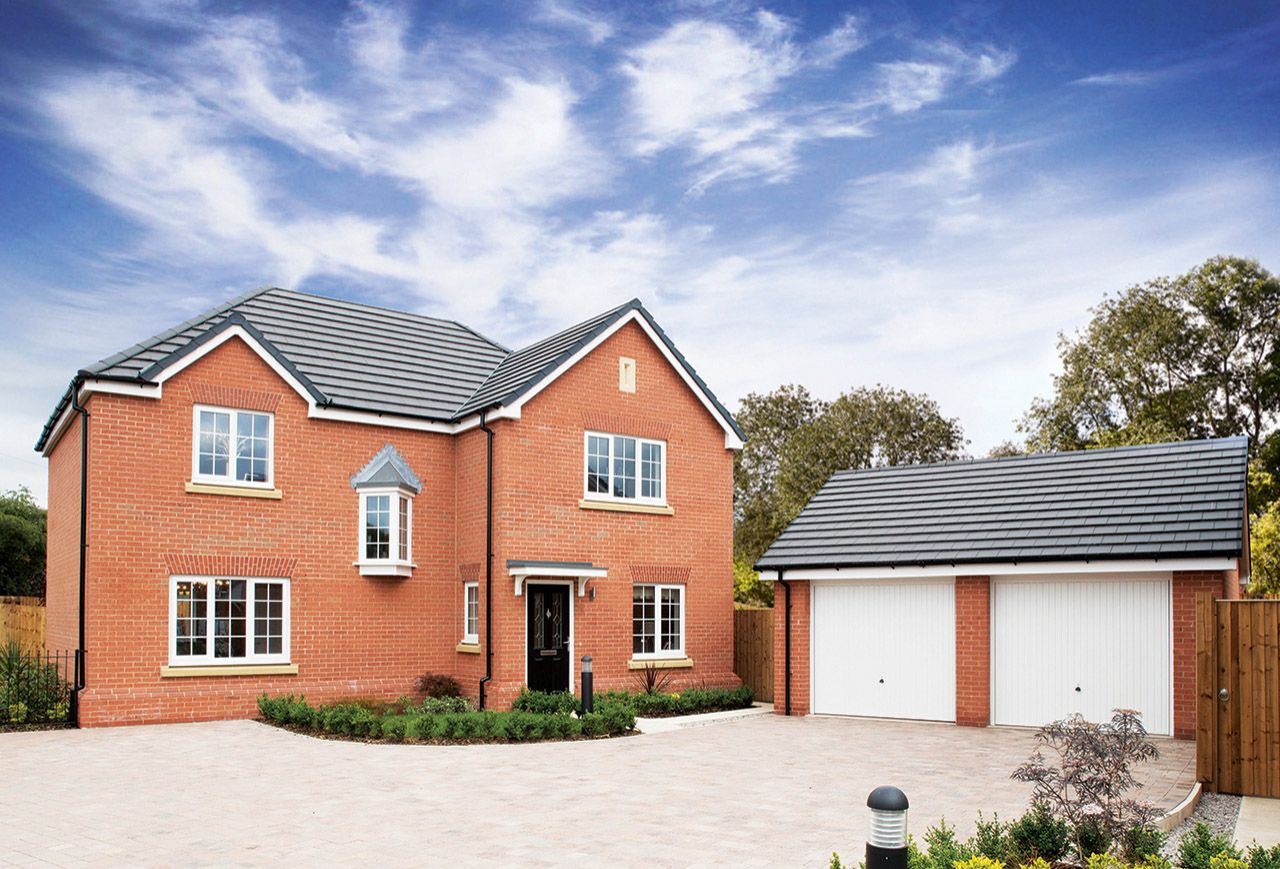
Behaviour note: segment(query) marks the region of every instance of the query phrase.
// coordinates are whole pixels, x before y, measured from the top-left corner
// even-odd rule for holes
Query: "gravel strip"
[[[1214,832],[1233,837],[1241,802],[1241,796],[1204,792],[1196,808],[1189,817],[1170,832],[1163,849],[1164,856],[1175,860],[1182,837],[1198,823],[1206,823]]]

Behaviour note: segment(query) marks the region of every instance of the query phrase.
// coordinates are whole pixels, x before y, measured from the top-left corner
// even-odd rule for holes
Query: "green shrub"
[[[524,689],[513,703],[513,710],[543,714],[553,714],[570,715],[579,713],[581,709],[581,702],[576,696],[568,692],[543,692]]]
[[[952,869],[955,863],[968,860],[972,855],[965,846],[957,839],[954,827],[948,827],[944,817],[937,826],[928,827],[923,835],[929,865],[935,869]]]
[[[1008,846],[1007,825],[1000,821],[998,814],[993,814],[988,822],[979,811],[975,825],[975,834],[967,843],[968,851],[992,861],[1003,862],[1007,859]]]
[[[602,717],[608,734],[616,735],[635,730],[636,716],[633,710],[624,705],[611,704],[597,710]]]
[[[411,717],[403,714],[383,716],[379,724],[382,738],[395,742],[403,742],[406,736],[407,724]]]
[[[418,690],[428,697],[462,697],[462,686],[454,677],[442,674],[427,673],[418,678],[417,684]]]
[[[1177,864],[1186,869],[1209,869],[1213,858],[1222,854],[1238,859],[1242,856],[1229,835],[1215,834],[1207,824],[1199,821],[1188,834],[1183,836],[1179,846]]]
[[[1077,824],[1074,830],[1074,840],[1078,858],[1083,863],[1088,861],[1091,856],[1110,853],[1112,842],[1105,828],[1100,824],[1092,820],[1084,820]]]
[[[1248,850],[1245,858],[1251,869],[1280,869],[1280,844],[1269,848],[1254,843]]]
[[[467,698],[458,696],[429,696],[424,698],[421,704],[415,707],[410,705],[405,712],[420,714],[435,714],[458,713],[473,711],[472,703]]]
[[[62,676],[57,664],[41,657],[38,653],[26,654],[16,641],[9,641],[0,652],[0,723],[27,724],[43,723],[66,718],[72,687]]]
[[[1212,857],[1210,861],[1210,869],[1248,869],[1248,864],[1237,854],[1234,855],[1224,852]]]
[[[1070,847],[1071,833],[1065,821],[1055,817],[1045,803],[1037,803],[1020,818],[1010,824],[1007,831],[1008,836],[1007,853],[1010,864],[1021,865],[1039,857],[1052,864],[1060,862]]]
[[[1152,856],[1159,856],[1166,839],[1166,834],[1153,826],[1145,824],[1132,826],[1126,833],[1122,843],[1122,855],[1126,860],[1136,863]],[[1280,869],[1280,865],[1276,867],[1267,867],[1267,869]]]

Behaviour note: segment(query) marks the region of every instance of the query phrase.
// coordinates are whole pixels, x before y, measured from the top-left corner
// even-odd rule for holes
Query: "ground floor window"
[[[170,579],[170,665],[254,663],[289,663],[289,580],[277,578],[199,577],[177,576]]]
[[[640,584],[633,586],[633,657],[684,657],[684,627],[683,586]]]
[[[475,582],[466,582],[464,586],[464,628],[463,643],[478,643],[479,584]]]

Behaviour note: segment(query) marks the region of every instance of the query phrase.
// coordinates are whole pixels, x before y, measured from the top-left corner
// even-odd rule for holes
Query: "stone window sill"
[[[629,670],[643,670],[651,667],[655,669],[670,669],[691,668],[694,664],[693,659],[687,658],[645,659],[631,659],[628,663]]]
[[[271,665],[221,665],[199,666],[160,666],[160,676],[164,678],[209,677],[290,675],[296,675],[298,671],[298,664],[275,664]]]
[[[610,501],[582,499],[578,502],[580,509],[656,515],[674,515],[674,508],[668,505],[634,504],[618,501]]]
[[[282,499],[282,491],[277,488],[260,488],[187,482],[184,488],[187,493],[278,500]]]
[[[455,648],[456,652],[466,654],[475,654],[477,655],[481,653],[481,646],[477,643],[460,642]]]

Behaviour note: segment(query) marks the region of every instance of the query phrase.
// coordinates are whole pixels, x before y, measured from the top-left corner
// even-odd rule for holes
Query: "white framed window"
[[[613,500],[662,505],[666,505],[666,442],[629,436],[587,431],[584,436],[584,498],[590,500]]]
[[[684,586],[675,585],[636,584],[633,588],[633,657],[638,659],[649,658],[684,658]]]
[[[464,586],[464,627],[462,643],[478,644],[479,640],[478,630],[479,624],[479,582],[466,582]]]
[[[274,417],[271,413],[196,405],[193,409],[192,482],[270,488],[273,484],[274,442]]]
[[[171,576],[169,591],[169,660],[171,666],[231,664],[270,664],[290,662],[290,580],[282,578],[213,577],[206,576]]]
[[[359,558],[355,563],[363,575],[409,575],[415,566],[412,561],[412,496],[406,489],[359,489],[360,520]]]

